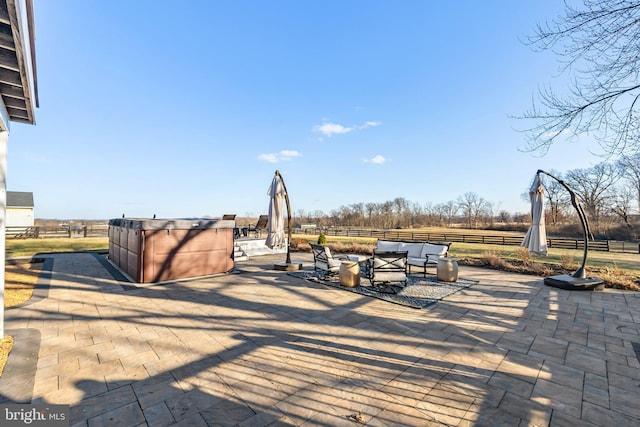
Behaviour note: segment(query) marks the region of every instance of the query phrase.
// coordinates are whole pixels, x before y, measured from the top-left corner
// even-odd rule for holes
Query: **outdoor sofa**
[[[383,240],[378,240],[375,251],[378,252],[407,252],[407,260],[408,272],[411,273],[411,267],[419,267],[423,268],[423,274],[426,276],[427,267],[431,266],[436,267],[439,259],[447,256],[451,243],[447,242],[436,243],[424,242],[410,242]]]

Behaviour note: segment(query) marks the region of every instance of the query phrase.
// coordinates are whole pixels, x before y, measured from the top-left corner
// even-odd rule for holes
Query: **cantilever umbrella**
[[[278,263],[274,264],[274,269],[290,271],[302,269],[302,263],[298,262],[291,262],[290,252],[291,232],[291,209],[287,190],[282,177],[278,170],[276,170],[274,179],[267,193],[270,197],[270,201],[267,226],[268,234],[265,244],[271,249],[287,247],[286,260],[284,263]],[[283,202],[286,202],[286,225],[289,238],[285,239],[285,214]]]
[[[545,221],[544,214],[544,187],[540,175],[536,174],[532,185],[529,192],[531,201],[531,211],[532,223],[525,236],[521,245],[529,250],[529,252],[535,255],[547,256],[547,242]]]
[[[268,214],[266,246],[272,249],[285,247],[286,243],[285,234],[285,214],[283,205],[283,201],[286,196],[286,189],[281,176],[277,170],[275,175],[267,193],[270,197],[270,201]]]

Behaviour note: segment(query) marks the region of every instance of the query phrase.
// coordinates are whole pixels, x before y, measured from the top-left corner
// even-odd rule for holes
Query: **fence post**
[[[85,226],[87,225],[83,226],[83,234],[86,239],[87,235],[87,226]]]

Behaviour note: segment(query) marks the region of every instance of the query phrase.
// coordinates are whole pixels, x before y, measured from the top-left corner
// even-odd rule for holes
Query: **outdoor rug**
[[[387,286],[380,286],[372,287],[369,280],[362,274],[359,286],[352,288],[345,287],[340,285],[338,275],[331,276],[321,279],[320,274],[315,271],[306,270],[287,273],[292,276],[359,294],[418,309],[425,308],[450,295],[478,283],[474,280],[459,278],[457,282],[439,282],[435,276],[429,276],[425,277],[408,275],[407,285],[403,288]]]

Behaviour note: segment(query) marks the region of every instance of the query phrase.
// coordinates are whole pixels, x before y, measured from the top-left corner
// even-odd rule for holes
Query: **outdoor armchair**
[[[261,231],[266,230],[268,221],[268,215],[260,215],[260,216],[255,226],[250,226],[248,230],[248,232],[253,232],[255,233],[255,237],[259,237]]]
[[[379,284],[387,285],[391,283],[399,283],[401,287],[405,287],[407,280],[407,256],[408,252],[404,251],[374,251],[373,256],[369,261],[367,275],[371,282],[372,286],[376,287]]]
[[[314,258],[314,270],[321,272],[323,276],[334,274],[338,274],[341,264],[341,259],[337,258],[334,258],[328,246],[314,244],[310,244]]]

